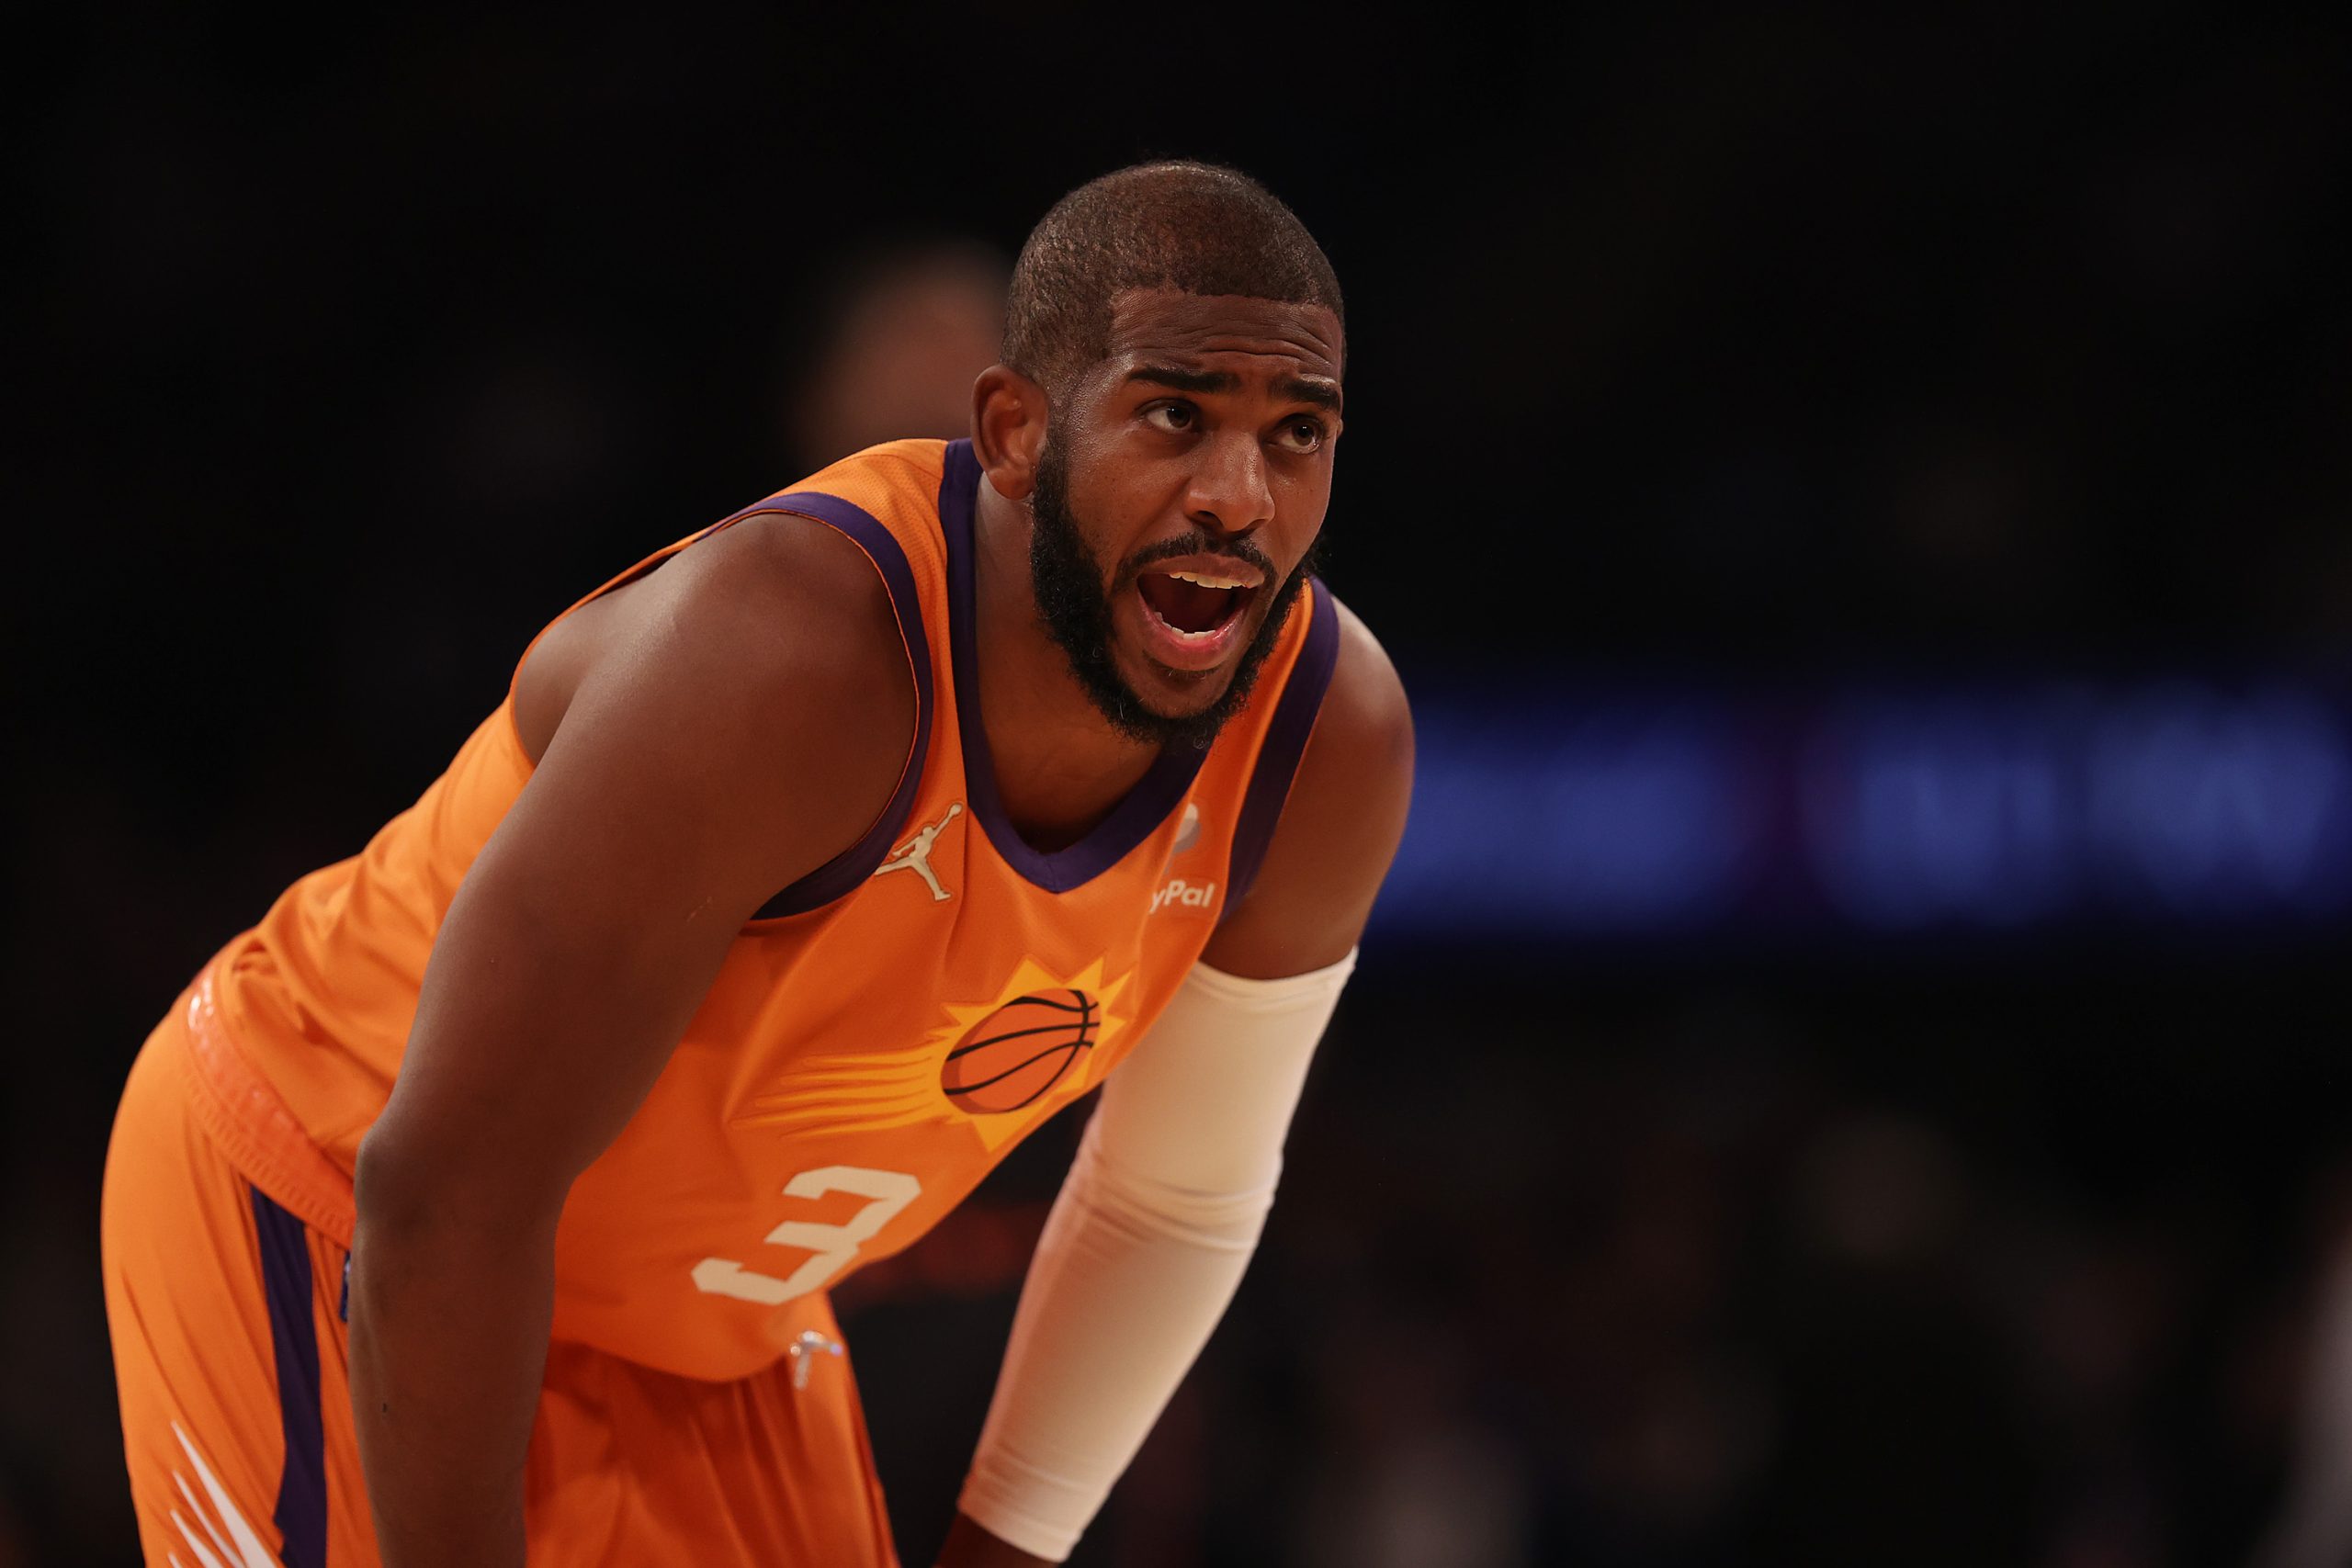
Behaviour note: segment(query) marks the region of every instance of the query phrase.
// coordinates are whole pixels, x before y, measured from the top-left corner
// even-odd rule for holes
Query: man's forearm
[[[959,1506],[995,1535],[1049,1562],[1062,1560],[1147,1435],[1217,1323],[1249,1264],[1272,1190],[1217,1198],[1186,1212],[1165,1192],[1145,1195],[1105,1168],[1097,1118],[1055,1206],[1023,1293],[999,1386]]]
[[[1198,964],[1147,1039],[1110,1079],[1037,1248],[981,1442],[960,1500],[966,1514],[997,1538],[1048,1562],[1065,1558],[1216,1325],[1248,1265],[1280,1177],[1282,1142],[1316,1044],[1352,964],[1352,955],[1325,969],[1274,981],[1242,979]]]
[[[353,1258],[350,1305],[350,1385],[356,1431],[375,1529],[386,1568],[520,1568],[524,1561],[523,1468],[545,1367],[552,1304],[553,1224],[484,1225],[445,1218],[370,1222],[364,1195]]]

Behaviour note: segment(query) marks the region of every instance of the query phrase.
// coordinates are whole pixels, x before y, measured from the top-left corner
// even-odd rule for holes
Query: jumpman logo
[[[911,869],[919,874],[929,888],[933,901],[945,901],[952,896],[941,884],[930,863],[930,855],[940,834],[954,818],[962,813],[963,807],[959,802],[951,804],[946,813],[936,822],[924,827],[870,874],[874,878],[894,870]]]

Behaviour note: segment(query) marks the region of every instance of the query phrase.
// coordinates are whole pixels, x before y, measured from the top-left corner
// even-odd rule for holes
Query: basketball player
[[[1228,170],[1169,163],[1109,175],[1058,203],[1028,239],[1012,287],[1003,360],[977,380],[968,442],[904,441],[864,451],[624,572],[548,628],[448,771],[356,858],[306,877],[203,970],[133,1066],[109,1153],[103,1217],[106,1283],[133,1496],[148,1561],[192,1565],[881,1564],[895,1562],[828,1287],[919,1237],[1018,1140],[1081,1092],[1105,1088],[1032,1266],[995,1399],[941,1563],[1034,1563],[1065,1557],[1223,1311],[1270,1206],[1286,1122],[1404,823],[1412,740],[1401,688],[1373,638],[1309,575],[1340,426],[1341,295],[1323,253],[1279,200]]]

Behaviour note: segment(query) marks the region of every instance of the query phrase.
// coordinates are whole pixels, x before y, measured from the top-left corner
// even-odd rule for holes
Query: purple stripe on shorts
[[[327,1522],[319,1351],[311,1295],[312,1275],[305,1224],[255,1188],[252,1198],[276,1367],[285,1456],[274,1520],[282,1536],[281,1560],[286,1568],[325,1568]]]
[[[1309,580],[1313,611],[1305,643],[1288,676],[1254,769],[1237,824],[1228,869],[1228,888],[1219,920],[1236,909],[1246,897],[1268,849],[1336,665],[1339,643],[1335,604],[1320,580]]]

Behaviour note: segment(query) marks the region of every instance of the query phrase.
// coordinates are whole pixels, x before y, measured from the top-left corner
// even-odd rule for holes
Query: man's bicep
[[[1202,955],[1204,962],[1231,975],[1272,979],[1323,968],[1345,958],[1361,935],[1404,829],[1412,783],[1413,733],[1409,708],[1392,664],[1362,623],[1340,606],[1340,650],[1333,677],[1260,872],[1246,899],[1227,916]]]
[[[556,869],[544,857],[560,835],[518,805],[466,878],[436,938],[404,1058],[386,1111],[367,1142],[365,1159],[466,1176],[490,1199],[508,1198],[526,1207],[559,1201],[569,1182],[618,1132],[650,1087],[723,955],[724,939],[678,929],[654,942],[655,924],[628,920],[619,883],[598,889],[575,874],[596,863],[593,853]]]
[[[893,630],[847,574],[828,601],[809,607],[807,577],[778,615],[756,590],[760,558],[724,560],[711,540],[709,560],[674,563],[582,682],[535,773],[469,870],[437,936],[400,1077],[370,1150],[413,1167],[461,1168],[523,1202],[545,1205],[613,1139],[652,1083],[745,920],[766,898],[851,842],[888,797],[911,726],[911,695],[899,714],[893,683],[911,687]]]

